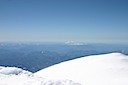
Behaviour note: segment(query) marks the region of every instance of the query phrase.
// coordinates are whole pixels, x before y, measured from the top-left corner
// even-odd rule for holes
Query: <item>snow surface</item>
[[[85,85],[128,85],[128,56],[124,55],[120,53],[109,53],[111,54],[98,55],[85,57],[77,59],[72,60],[55,65],[47,68],[35,73],[33,73],[20,69],[22,68],[10,67],[6,67],[0,66],[0,85],[82,85],[80,84]],[[79,83],[76,83],[77,82]]]
[[[19,68],[13,67],[0,67],[0,85],[81,85],[78,83],[76,83],[70,80],[51,80],[45,79],[42,77],[33,75],[33,73],[23,70]]]
[[[69,79],[80,83],[84,85],[128,85],[128,56],[124,55],[120,53],[109,53],[111,54],[106,54],[91,56],[81,58],[73,60],[72,60],[55,65],[42,70],[34,74],[35,75],[36,75],[51,79]]]

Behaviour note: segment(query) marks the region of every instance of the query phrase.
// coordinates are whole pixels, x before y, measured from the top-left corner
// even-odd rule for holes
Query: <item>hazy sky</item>
[[[128,43],[128,0],[0,0],[0,41],[52,41],[56,42],[57,41],[61,42],[66,41],[71,41],[90,42],[99,42],[114,43],[112,42],[120,43],[120,42],[124,43]]]

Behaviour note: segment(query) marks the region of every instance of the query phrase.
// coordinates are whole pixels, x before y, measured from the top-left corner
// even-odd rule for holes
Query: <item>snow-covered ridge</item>
[[[10,67],[0,67],[0,85],[82,85],[80,84],[85,85],[128,85],[128,56],[124,55],[120,53],[111,53],[109,54],[105,54],[92,56],[88,56],[81,58],[76,59],[65,62],[49,67],[38,72],[33,74],[33,73],[20,69],[22,68]],[[76,83],[77,82],[79,83]]]
[[[74,82],[71,80],[52,80],[46,79],[42,77],[33,75],[33,73],[23,70],[19,68],[13,67],[2,67],[1,65],[0,70],[0,85],[81,85],[78,83]]]
[[[79,82],[84,85],[128,85],[128,56],[124,55],[120,53],[109,53],[111,54],[106,54],[91,56],[81,58],[65,62],[49,67],[40,71],[34,74],[37,75],[44,76],[45,78],[54,79],[69,79],[74,81]]]

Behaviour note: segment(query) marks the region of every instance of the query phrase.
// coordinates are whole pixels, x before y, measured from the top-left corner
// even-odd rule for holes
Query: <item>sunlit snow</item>
[[[46,79],[42,77],[33,75],[33,73],[23,70],[19,68],[11,67],[0,67],[0,85],[81,85],[78,83],[76,83],[71,80],[52,80]]]
[[[124,55],[120,53],[112,53],[108,54],[105,54],[92,56],[88,56],[81,58],[72,60],[55,65],[47,68],[35,73],[33,73],[20,69],[22,68],[10,67],[5,67],[1,66],[0,69],[0,85],[82,85],[80,84],[85,85],[128,85],[128,56]]]
[[[91,56],[81,58],[65,62],[58,64],[42,70],[34,74],[37,75],[42,76],[46,78],[53,79],[69,79],[80,83],[84,85],[128,85],[128,58],[127,56],[120,53],[109,53],[111,54],[106,54]]]

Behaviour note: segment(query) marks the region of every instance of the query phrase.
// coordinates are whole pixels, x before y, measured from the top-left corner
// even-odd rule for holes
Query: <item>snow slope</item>
[[[23,70],[19,68],[13,67],[0,67],[0,85],[81,85],[78,83],[76,83],[70,80],[51,80],[45,79],[41,77],[33,75],[33,73]]]
[[[84,85],[128,85],[128,56],[124,55],[120,53],[109,53],[111,54],[106,54],[91,56],[81,58],[65,62],[49,67],[40,71],[34,74],[47,78],[52,79],[69,79],[80,83]]]

